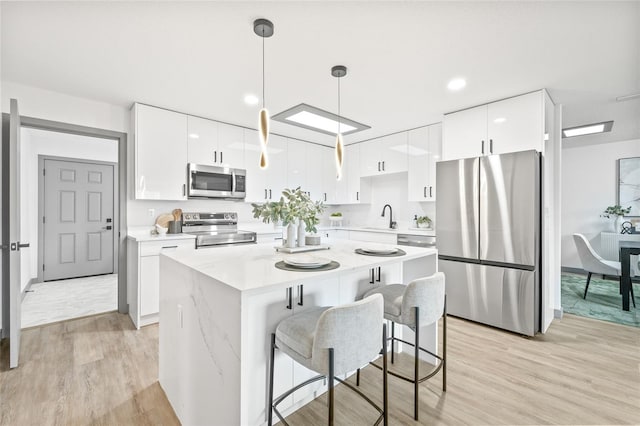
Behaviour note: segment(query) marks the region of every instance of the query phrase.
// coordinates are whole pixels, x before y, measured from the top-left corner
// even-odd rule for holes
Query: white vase
[[[621,233],[622,228],[622,224],[624,221],[624,217],[622,216],[617,216],[616,220],[615,221],[615,228],[614,232],[617,233]]]
[[[300,247],[304,247],[306,243],[305,242],[305,226],[304,221],[300,219],[298,224],[297,235],[297,246]]]
[[[296,225],[293,223],[289,223],[287,226],[287,230],[286,247],[291,248],[297,247],[296,246]]]

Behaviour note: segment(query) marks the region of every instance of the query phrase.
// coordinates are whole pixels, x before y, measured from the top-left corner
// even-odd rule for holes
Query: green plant
[[[340,212],[333,212],[335,213],[331,213],[330,216],[333,217],[342,217],[342,213]]]
[[[262,219],[264,223],[277,222],[281,222],[283,226],[293,223],[298,219],[304,221],[306,232],[317,232],[316,226],[320,221],[318,216],[324,211],[325,207],[322,202],[318,201],[315,202],[310,199],[309,195],[298,187],[295,189],[286,189],[282,191],[282,195],[279,201],[275,202],[267,202],[263,204],[252,203],[253,211],[253,217]]]
[[[431,224],[432,220],[427,216],[418,216],[416,222],[417,220],[417,224]]]
[[[606,209],[601,216],[602,217],[610,218],[612,215],[615,216],[623,216],[627,214],[631,211],[631,206],[627,207],[626,209],[619,205],[613,205],[615,206],[610,206],[606,208]]]

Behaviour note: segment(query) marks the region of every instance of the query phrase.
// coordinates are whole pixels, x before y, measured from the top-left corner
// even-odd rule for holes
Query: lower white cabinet
[[[402,283],[401,266],[399,262],[395,264],[374,267],[363,271],[359,271],[341,276],[340,281],[340,295],[339,300],[340,304],[350,303],[362,299],[365,293],[371,290],[387,284]]]
[[[128,240],[128,292],[129,314],[136,328],[157,322],[159,309],[159,257],[162,252],[173,250],[195,250],[195,241],[192,237],[188,239],[175,239],[156,241],[142,241]]]

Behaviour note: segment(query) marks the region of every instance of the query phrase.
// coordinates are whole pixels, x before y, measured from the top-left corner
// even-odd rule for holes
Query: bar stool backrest
[[[401,319],[402,323],[410,327],[415,328],[415,307],[419,307],[420,323],[420,327],[434,323],[443,315],[445,292],[445,275],[441,272],[437,272],[431,276],[417,279],[410,282],[404,292],[401,311],[402,315]]]
[[[322,374],[328,374],[328,348],[334,348],[334,374],[339,375],[358,369],[376,357],[382,348],[382,326],[384,318],[383,298],[379,293],[356,302],[330,308],[321,315],[317,323],[312,354],[312,363],[314,370]]]

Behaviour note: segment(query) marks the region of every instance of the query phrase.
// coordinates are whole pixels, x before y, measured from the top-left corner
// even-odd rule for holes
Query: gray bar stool
[[[443,383],[443,391],[446,391],[446,316],[445,276],[441,271],[431,276],[414,280],[407,285],[399,284],[386,285],[366,293],[365,297],[378,294],[382,295],[384,299],[384,317],[392,322],[391,331],[391,363],[394,364],[394,343],[398,341],[414,347],[414,374],[412,378],[391,371],[387,373],[414,384],[414,419],[418,421],[418,404],[419,384],[434,376],[442,369]],[[419,346],[419,327],[435,323],[442,317],[443,319],[443,333],[442,356],[436,355],[430,351]],[[433,356],[438,360],[436,368],[425,377],[420,378],[419,371],[419,354],[420,350]],[[394,327],[396,323],[408,326],[415,332],[415,342],[411,343],[395,337]],[[357,383],[359,383],[359,369],[358,376]],[[379,368],[379,365],[371,364]]]
[[[339,306],[318,308],[294,315],[280,322],[275,332],[271,337],[269,381],[269,396],[268,425],[272,425],[274,411],[284,425],[288,425],[276,406],[295,391],[318,380],[328,378],[328,425],[334,425],[334,379],[361,396],[381,414],[374,425],[384,421],[384,425],[388,425],[387,392],[387,358],[386,351],[380,349],[386,346],[386,326],[383,319],[383,298],[378,294],[353,303]],[[354,386],[335,376],[358,369],[383,353],[383,408],[381,408]],[[319,375],[297,385],[274,400],[273,394],[275,349],[281,350],[295,361]]]

